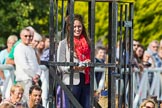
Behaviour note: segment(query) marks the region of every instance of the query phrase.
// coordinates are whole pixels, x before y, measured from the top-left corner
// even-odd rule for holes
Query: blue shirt
[[[159,56],[158,54],[153,54],[153,59],[155,63],[155,67],[159,67],[158,68],[162,67],[162,60]]]
[[[43,61],[48,61],[49,59],[49,48],[45,49],[44,48],[42,55],[40,56],[40,60]]]
[[[5,49],[1,51],[0,54],[0,62],[1,64],[5,64],[6,62],[6,58],[7,58],[9,53],[8,53],[7,49]]]

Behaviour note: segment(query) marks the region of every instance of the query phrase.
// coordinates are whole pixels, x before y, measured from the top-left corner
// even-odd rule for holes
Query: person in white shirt
[[[29,88],[32,86],[32,82],[37,83],[38,83],[39,77],[40,79],[41,70],[38,63],[35,51],[30,45],[31,43],[32,38],[33,40],[33,36],[31,34],[30,30],[25,28],[26,29],[23,29],[20,33],[20,37],[22,41],[15,47],[14,58],[14,60],[16,68],[15,74],[17,83],[22,85],[24,88],[24,93],[23,100],[27,101],[28,99],[29,92]]]

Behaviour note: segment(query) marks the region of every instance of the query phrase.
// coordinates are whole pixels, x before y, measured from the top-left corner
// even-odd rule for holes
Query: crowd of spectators
[[[153,41],[149,43],[148,47],[145,50],[144,46],[141,45],[139,41],[135,41],[134,39],[133,43],[134,59],[135,66],[138,68],[140,67],[142,68],[151,67],[160,68],[162,65],[162,44],[161,46],[157,40],[153,40]]]
[[[26,103],[27,104],[23,107],[19,107],[22,108],[43,108],[43,105],[45,108],[47,107],[47,103],[48,93],[49,84],[44,84],[44,83],[48,81],[48,73],[41,70],[39,64],[40,66],[40,60],[45,60],[47,61],[49,57],[49,38],[44,36],[44,37],[39,34],[33,27],[29,26],[24,28],[20,31],[20,38],[18,41],[18,36],[14,35],[9,36],[7,40],[7,48],[0,51],[0,63],[3,64],[9,64],[14,66],[15,68],[14,76],[15,76],[13,83],[9,88],[10,88],[10,95],[8,96],[2,96],[2,103],[10,103],[17,107],[18,108],[19,103],[24,104],[25,101]],[[7,80],[11,73],[7,70],[0,70],[0,81],[1,86],[5,85],[6,80]],[[43,87],[41,90],[42,81],[43,82]],[[3,87],[1,87],[1,91],[3,91]],[[36,104],[40,104],[41,101],[42,105],[38,105]],[[43,38],[44,40],[41,39]],[[42,94],[43,96],[40,95]]]
[[[135,40],[133,40],[133,60],[134,66],[133,64],[134,68],[136,68],[140,70],[139,76],[140,74],[139,84],[142,77],[144,70],[145,69],[150,69],[161,68],[162,66],[162,39],[160,42],[157,40],[155,40],[151,41],[147,47],[148,48],[144,48],[144,47],[139,41]],[[140,108],[157,108],[157,105],[158,103],[156,98],[155,101],[149,98],[146,99],[141,103],[141,104]],[[153,85],[153,79],[155,76],[155,72],[153,71],[148,71],[148,77],[149,87],[151,88]],[[155,95],[154,96],[159,98],[157,99],[159,99],[161,98]],[[162,108],[162,106],[159,105],[160,108]],[[148,97],[149,97],[149,93],[148,95]],[[146,106],[148,105],[149,107]],[[160,73],[159,75],[161,75]],[[149,90],[147,91],[149,92]],[[157,100],[159,101],[161,100]],[[149,105],[150,103],[150,107]]]
[[[0,51],[0,63],[3,64],[11,64],[16,67],[15,72],[15,78],[14,85],[11,89],[10,93],[10,97],[2,97],[2,103],[6,103],[6,102],[14,104],[12,105],[18,104],[22,102],[29,102],[25,104],[30,106],[30,101],[34,102],[30,100],[32,96],[32,91],[30,90],[33,85],[36,86],[36,90],[40,91],[37,102],[39,103],[41,102],[43,106],[47,108],[47,98],[48,92],[47,92],[49,87],[47,86],[43,89],[39,89],[41,86],[42,81],[41,80],[42,77],[49,77],[46,73],[42,72],[39,66],[41,60],[44,61],[48,61],[49,59],[49,49],[50,41],[48,36],[41,36],[34,28],[30,27],[25,27],[27,28],[22,29],[20,33],[20,38],[18,41],[18,36],[14,35],[10,35],[7,40],[7,48]],[[158,68],[162,67],[162,41],[153,40],[148,46],[146,49],[142,45],[139,41],[135,40],[133,40],[133,64],[134,68],[140,69],[142,75],[143,70],[146,68]],[[98,63],[105,63],[106,57],[105,59],[106,50],[104,47],[98,46],[100,47],[96,47],[95,62]],[[4,82],[9,76],[9,72],[7,71],[0,70],[0,75],[1,81],[0,85],[2,86]],[[101,72],[96,72],[95,74],[97,86],[98,88],[102,75],[105,73]],[[153,72],[149,72],[150,80],[150,85],[151,85],[153,77]],[[117,45],[117,52],[116,57],[118,61],[119,58],[119,45]],[[43,94],[45,89],[45,91],[46,97],[41,97],[42,92]],[[16,94],[18,99],[17,100],[13,100],[12,98],[16,98]],[[101,92],[101,90],[105,87],[103,87],[97,92]],[[50,85],[48,83],[48,81],[46,85]],[[128,58],[129,54],[127,57]]]
[[[49,59],[49,51],[50,41],[48,36],[41,36],[33,27],[29,26],[24,28],[20,31],[20,39],[18,39],[18,36],[14,35],[9,36],[7,42],[7,48],[1,51],[0,54],[0,63],[3,64],[9,64],[14,66],[15,68],[14,76],[15,76],[13,84],[9,86],[10,90],[10,95],[8,96],[2,96],[2,98],[1,107],[5,106],[6,108],[11,106],[12,107],[13,106],[17,108],[41,108],[45,107],[46,108],[48,105],[48,92],[49,86],[48,79],[49,77],[47,72],[43,72],[40,68],[40,61],[48,61]],[[85,108],[89,108],[90,103],[88,101],[90,96],[86,94],[90,94],[89,77],[88,79],[89,74],[87,72],[86,79],[86,80],[81,82],[83,83],[77,87],[81,86],[80,87],[76,93],[82,89],[85,90],[84,96],[82,95],[76,94],[79,96],[85,98],[86,95],[87,99],[87,100],[82,99],[82,105],[85,105]],[[96,57],[96,62],[100,62],[104,63],[105,49],[101,47],[97,50]],[[0,70],[0,81],[2,82],[1,86],[3,86],[7,78],[10,77],[11,72],[4,70]],[[90,61],[90,49],[86,49],[89,48],[89,43],[87,44],[84,37],[82,37],[84,43],[86,47],[84,52],[87,57],[87,59],[84,59],[80,58],[81,61],[85,61],[89,62]],[[83,70],[89,71],[90,69],[86,67],[82,66],[80,67],[76,67],[77,72],[82,70],[82,73],[80,73],[83,78],[79,79],[84,80],[85,75]],[[77,20],[75,25],[79,24],[79,27],[84,26],[80,23],[82,23],[82,18],[80,15],[76,15]],[[99,86],[99,82],[103,73],[98,72],[100,73],[96,73],[97,85],[98,86]],[[82,34],[82,30],[78,29],[74,28],[77,32],[73,34],[80,36]],[[59,53],[59,57],[64,58],[60,54],[65,54],[63,53]],[[86,35],[85,28],[83,30],[85,37]],[[76,42],[77,40],[82,46],[82,40],[80,43],[76,38]],[[79,30],[80,31],[80,35],[78,35],[78,31]],[[88,50],[89,54],[87,55],[86,55]],[[41,90],[40,86],[41,88],[43,84],[43,88]],[[66,102],[68,102],[67,99],[69,98],[66,98]],[[82,86],[85,84],[85,87]],[[88,36],[89,35],[87,35],[86,40]],[[79,97],[75,97],[78,98],[79,100]]]

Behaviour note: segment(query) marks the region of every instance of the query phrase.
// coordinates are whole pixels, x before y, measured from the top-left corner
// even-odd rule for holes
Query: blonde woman
[[[149,98],[149,99],[144,100],[141,104],[139,108],[158,108],[157,104],[153,99]]]
[[[6,64],[6,59],[8,56],[9,52],[10,52],[12,47],[14,44],[18,39],[19,38],[15,35],[10,35],[7,40],[7,48],[1,51],[0,54],[0,64]],[[0,76],[2,80],[5,80],[5,77],[8,76],[7,72],[5,72],[5,76],[2,70],[0,70]]]

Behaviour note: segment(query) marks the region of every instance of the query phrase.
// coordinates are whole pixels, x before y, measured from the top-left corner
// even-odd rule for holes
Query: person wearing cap
[[[41,70],[38,63],[36,53],[33,47],[31,47],[32,43],[31,40],[34,40],[33,36],[31,35],[31,31],[29,29],[25,28],[26,29],[21,30],[20,34],[21,42],[15,47],[14,54],[14,60],[16,68],[15,74],[16,78],[16,82],[24,87],[24,93],[23,100],[28,100],[28,96],[29,94],[28,92],[30,87],[32,86],[33,82],[36,83],[38,83],[39,77],[40,79]]]

